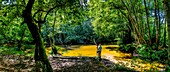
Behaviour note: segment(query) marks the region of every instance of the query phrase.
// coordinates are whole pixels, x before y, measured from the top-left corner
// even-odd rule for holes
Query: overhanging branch
[[[46,15],[45,16],[43,21],[46,21],[46,18],[48,14],[58,6],[59,6],[61,5],[57,5],[47,11]]]
[[[38,23],[38,20],[35,19],[36,14],[37,14],[42,11],[44,10],[38,9],[40,10],[36,10],[38,11],[34,13],[33,18],[36,23]]]

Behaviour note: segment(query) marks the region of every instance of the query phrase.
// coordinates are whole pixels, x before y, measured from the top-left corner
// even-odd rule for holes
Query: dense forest
[[[84,72],[93,71],[153,71],[170,72],[170,6],[170,0],[0,0],[0,62],[0,71],[11,71],[48,72],[73,71],[77,72],[86,71]],[[129,54],[128,58],[133,61],[129,68],[128,65],[114,62],[119,60],[114,56],[117,54]],[[139,70],[140,67],[135,67],[138,66],[132,63],[139,61],[146,62],[151,66],[149,69],[142,68]],[[101,55],[102,61],[98,60],[96,54],[96,44],[101,43],[102,48]],[[63,62],[70,63],[65,65],[65,68],[57,65]],[[110,67],[105,63],[108,62],[113,66]],[[72,63],[75,59],[75,64],[72,65]],[[158,64],[163,66],[153,66]],[[79,55],[74,54],[79,52]],[[115,58],[115,61],[111,60]],[[125,59],[126,57],[121,58]],[[112,57],[108,59],[108,57]]]

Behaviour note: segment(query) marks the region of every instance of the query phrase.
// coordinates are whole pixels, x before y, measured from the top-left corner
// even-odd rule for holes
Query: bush
[[[170,72],[170,65],[168,65],[167,67],[166,65],[165,72]]]
[[[133,53],[136,49],[136,45],[134,44],[121,44],[119,50],[126,53]]]
[[[4,47],[0,47],[0,53],[3,54],[17,54],[15,55],[26,54],[22,51],[18,51],[16,48],[5,46]]]
[[[153,47],[148,47],[147,45],[143,45],[129,44],[120,44],[120,46],[119,50],[126,53],[133,53],[134,51],[139,54],[141,59],[144,59],[150,61],[159,61],[165,63],[165,62],[168,58],[168,53],[167,49],[157,50],[153,50]]]
[[[53,47],[58,51],[56,52],[61,51],[61,47],[57,46]],[[54,54],[54,53],[51,49],[50,54]]]
[[[168,53],[166,49],[160,50],[154,50],[150,47],[148,47],[145,45],[141,45],[140,49],[137,49],[138,52],[142,58],[143,59],[149,60],[152,61],[162,61],[162,62],[167,59],[168,59]]]

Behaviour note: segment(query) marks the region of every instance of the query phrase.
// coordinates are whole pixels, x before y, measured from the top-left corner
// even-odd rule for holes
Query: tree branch
[[[61,5],[57,5],[47,11],[46,15],[45,16],[43,21],[45,22],[46,20],[47,15],[54,9],[58,6],[59,6]]]
[[[44,10],[39,10],[41,9],[37,10],[38,11],[34,13],[33,18],[36,23],[38,23],[38,20],[35,19],[36,14],[37,14],[42,11]]]

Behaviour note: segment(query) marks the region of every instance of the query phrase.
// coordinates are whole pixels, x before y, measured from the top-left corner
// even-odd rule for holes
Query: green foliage
[[[51,55],[55,53],[51,50],[50,53]]]
[[[120,44],[120,46],[119,50],[123,52],[132,53],[136,50],[136,45],[134,44]]]
[[[21,16],[22,7],[17,8],[19,7],[17,5],[11,6],[13,5],[8,5],[6,6],[2,6],[3,9],[0,9],[0,14],[1,12],[0,19],[0,31],[1,29],[0,36],[0,40],[1,40],[0,44],[11,43],[15,44],[18,41],[23,37],[24,37],[23,40],[25,42],[32,41],[31,35],[30,34],[28,30],[26,25],[24,24],[25,25],[21,25],[21,24],[23,20],[20,16]],[[22,37],[23,32],[24,34]],[[2,3],[1,1],[0,3]],[[18,3],[20,3],[19,1]]]
[[[64,24],[56,24],[56,27],[54,29],[54,34],[52,33],[53,29],[53,27],[48,24],[47,25],[43,25],[42,30],[42,32],[41,32],[43,36],[44,39],[46,39],[44,40],[48,42],[48,37],[52,38],[54,36],[52,35],[56,35],[54,37],[54,39],[57,45],[58,44],[68,44],[75,43],[73,44],[81,43],[81,44],[85,43],[92,42],[92,40],[96,38],[96,35],[92,33],[94,32],[90,22],[89,20],[86,21],[84,21],[79,24],[80,25]]]
[[[23,47],[24,51],[26,49],[34,49],[35,47],[35,45],[30,45],[24,44]]]
[[[129,69],[124,67],[120,65],[116,65],[116,67],[111,70],[125,71],[131,72],[135,72],[133,69]]]
[[[89,12],[89,17],[91,18],[93,29],[95,34],[102,38],[103,37],[107,38],[111,37],[114,38],[118,35],[117,32],[119,30],[115,28],[119,28],[118,25],[124,25],[124,23],[121,17],[120,15],[119,17],[119,11],[115,9],[112,9],[112,2],[110,0],[105,2],[103,2],[100,0],[92,0],[94,1],[90,1],[89,4],[88,8],[90,9]]]
[[[142,58],[143,59],[151,61],[157,61],[164,62],[165,64],[165,60],[168,59],[167,53],[168,55],[168,53],[166,49],[160,50],[156,51],[158,50],[154,50],[150,47],[145,46],[147,45],[142,45],[141,44],[140,49],[137,50],[140,55]]]
[[[3,54],[12,54],[21,55],[26,54],[22,51],[19,51],[15,48],[10,47],[6,46],[2,47],[0,47],[0,53]]]
[[[57,51],[60,51],[61,49],[61,47],[57,46],[55,47]]]
[[[166,66],[165,71],[168,72],[170,71],[170,65],[168,66]]]
[[[58,51],[61,51],[61,47],[57,46],[53,47]],[[52,50],[51,49],[50,54],[54,54]]]

